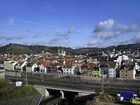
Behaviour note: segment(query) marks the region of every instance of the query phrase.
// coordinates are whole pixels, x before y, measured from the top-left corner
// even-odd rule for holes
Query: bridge
[[[92,79],[93,80],[88,80],[84,79],[80,76],[72,76],[56,74],[47,74],[31,73],[27,73],[28,83],[41,88],[41,87],[45,89],[58,90],[68,92],[84,93],[87,94],[97,94],[102,91],[101,90],[103,87],[104,92],[108,94],[117,94],[119,91],[124,90],[131,90],[140,95],[140,80],[131,80],[113,79],[105,79],[104,81],[100,80]],[[16,75],[9,75],[7,71],[6,73],[6,78],[12,80],[16,80],[25,81],[26,74],[23,72],[18,73],[16,77]],[[16,74],[15,72],[12,74]]]

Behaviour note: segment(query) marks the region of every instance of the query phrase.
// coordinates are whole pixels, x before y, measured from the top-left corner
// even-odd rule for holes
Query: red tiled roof
[[[45,67],[49,67],[50,63],[48,62],[37,62],[38,65],[43,65]]]
[[[72,63],[68,62],[66,62],[65,66],[70,67],[72,67]]]
[[[87,63],[86,66],[90,69],[92,69],[94,66],[94,64],[92,63]]]

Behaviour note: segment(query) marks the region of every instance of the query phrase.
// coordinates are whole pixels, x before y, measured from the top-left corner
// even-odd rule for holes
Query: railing
[[[94,89],[95,90],[100,91],[101,89],[101,80],[96,79],[90,80],[83,79],[82,76],[70,75],[50,74],[52,73],[48,74],[34,73],[27,73],[28,82],[33,84],[44,85],[56,86],[64,88],[69,88],[84,89],[89,91]],[[136,91],[140,93],[140,80],[132,80],[116,79],[105,79],[103,83],[105,91],[105,92],[110,91],[118,91],[126,89],[128,90],[132,90]],[[25,72],[21,72],[21,78],[20,75],[17,79],[21,80],[25,80]],[[7,78],[9,77],[7,76],[6,76]],[[14,77],[13,79],[15,79]]]

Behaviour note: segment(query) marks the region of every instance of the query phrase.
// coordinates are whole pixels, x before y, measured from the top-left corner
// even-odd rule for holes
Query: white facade
[[[120,66],[123,59],[125,61],[129,60],[129,57],[126,55],[121,55],[123,56],[118,56],[117,60],[114,60],[114,62],[118,63]]]
[[[42,73],[47,73],[47,68],[45,67],[41,64],[40,66],[39,64],[39,69],[41,70],[38,70]]]
[[[72,74],[73,76],[74,73],[74,69],[76,68],[72,67],[74,68],[64,68],[62,69],[64,74]]]
[[[62,56],[66,56],[66,52],[62,49],[58,49],[58,55]]]
[[[109,68],[108,74],[109,78],[116,78],[116,70],[113,68]]]
[[[14,70],[15,69],[15,65],[18,63],[15,61],[4,61],[4,69],[9,70]]]
[[[37,66],[38,68],[38,65],[36,63],[32,65],[32,72],[34,72],[34,70]]]
[[[140,65],[137,64],[139,63],[135,63],[135,69],[139,71],[140,71]]]

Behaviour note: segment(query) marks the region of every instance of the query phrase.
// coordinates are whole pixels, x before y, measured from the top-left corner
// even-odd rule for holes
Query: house
[[[138,71],[140,71],[140,62],[136,62],[135,65],[135,69]]]
[[[48,69],[47,69],[49,66],[49,62],[43,61],[45,62],[40,62],[38,63],[39,67],[39,72],[43,73],[47,73],[48,71]]]
[[[110,77],[108,76],[109,72],[109,66],[107,62],[101,62],[99,68],[101,72],[102,77],[106,78]]]
[[[77,75],[81,75],[81,67],[76,66],[74,70],[74,74]]]
[[[111,78],[116,78],[116,63],[112,61],[109,61],[107,62],[109,66],[108,77]]]
[[[63,67],[63,69],[62,69],[64,74],[70,74],[74,75],[74,73],[75,67]]]
[[[92,73],[93,77],[100,78],[101,76],[101,69],[100,71],[99,67],[94,67],[92,71]]]
[[[62,49],[58,49],[58,55],[61,56],[66,56],[66,52]]]
[[[116,78],[116,70],[114,68],[110,68],[108,72],[108,77],[111,78]]]
[[[26,71],[26,66],[27,62],[19,62],[17,63],[15,69],[16,67],[16,70],[22,71]]]
[[[47,72],[50,73],[57,73],[57,67],[55,65],[51,65],[53,66],[49,66],[47,69]]]
[[[39,66],[39,72],[43,73],[47,73],[47,67],[46,67],[42,64],[40,65]]]
[[[4,69],[7,70],[15,70],[15,67],[17,63],[16,61],[4,61]]]
[[[123,64],[121,67],[120,74],[120,78],[131,79],[135,79],[136,74],[136,70],[134,68],[134,64],[132,63],[126,63],[128,64]]]
[[[93,69],[94,65],[93,63],[87,63],[86,65],[88,69],[91,69],[89,70]]]
[[[117,56],[119,57],[115,60],[113,61],[117,63],[119,64],[117,65],[121,65],[122,61],[128,61],[129,59],[130,58],[126,55],[120,55],[122,56]]]
[[[32,66],[32,72],[39,72],[39,67],[37,63],[34,63]]]
[[[124,69],[120,71],[120,78],[131,79],[135,79],[135,74],[136,74],[134,69],[130,70],[128,69]]]
[[[140,76],[140,62],[135,62],[135,66],[136,74],[137,77]]]
[[[61,66],[58,66],[57,69],[58,74],[59,73],[63,73],[63,70]]]
[[[104,77],[111,78],[116,78],[116,63],[112,61],[105,61],[100,63],[100,68],[98,69],[101,69],[101,73]]]

